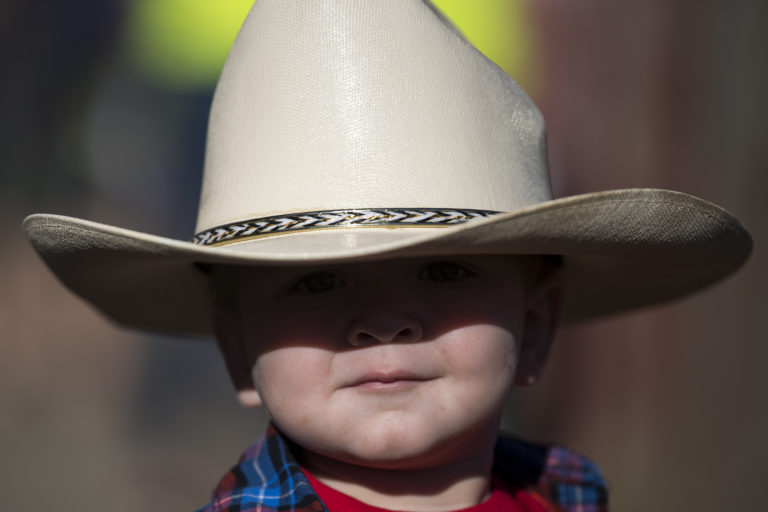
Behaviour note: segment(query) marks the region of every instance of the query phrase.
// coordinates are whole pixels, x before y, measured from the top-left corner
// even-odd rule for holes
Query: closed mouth
[[[374,372],[359,376],[343,387],[346,388],[387,389],[392,389],[404,387],[431,380],[432,378],[422,376],[407,372]]]

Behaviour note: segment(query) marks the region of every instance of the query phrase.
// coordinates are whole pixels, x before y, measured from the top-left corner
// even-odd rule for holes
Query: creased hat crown
[[[197,227],[198,232],[218,225],[286,213],[355,208],[461,208],[510,211],[550,199],[543,120],[535,105],[512,79],[470,45],[421,0],[257,0],[235,42],[222,73],[211,110],[204,181]]]

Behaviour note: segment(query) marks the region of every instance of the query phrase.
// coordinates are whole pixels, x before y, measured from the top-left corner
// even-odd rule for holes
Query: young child
[[[212,107],[198,227],[193,242],[179,241],[57,215],[32,215],[24,224],[42,257],[65,284],[117,322],[134,328],[188,335],[215,335],[242,405],[267,408],[272,422],[264,439],[255,443],[219,484],[205,511],[346,510],[606,511],[606,489],[595,465],[563,448],[498,438],[501,410],[512,387],[537,382],[557,325],[678,298],[733,273],[749,255],[751,238],[735,218],[717,206],[678,192],[644,189],[608,191],[552,200],[547,173],[544,127],[539,111],[514,81],[472,47],[423,0],[257,0],[247,18],[223,70]]]

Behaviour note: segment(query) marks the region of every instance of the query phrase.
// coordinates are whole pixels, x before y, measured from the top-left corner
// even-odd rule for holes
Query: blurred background
[[[22,236],[22,217],[33,212],[62,213],[186,240],[192,235],[201,176],[207,113],[218,72],[251,1],[242,0],[6,0],[0,3],[0,342],[0,495],[4,510],[191,510],[204,503],[217,480],[263,429],[264,415],[239,410],[213,343],[148,336],[117,329],[59,285]],[[599,462],[610,486],[614,511],[756,510],[768,503],[765,462],[768,457],[768,307],[768,257],[764,249],[768,226],[765,192],[768,187],[768,33],[764,29],[768,6],[764,1],[612,0],[445,0],[436,2],[476,45],[518,80],[540,106],[548,123],[553,185],[557,196],[614,188],[662,186],[694,194],[730,209],[751,231],[757,244],[752,259],[741,272],[700,295],[671,305],[562,330],[542,383],[514,394],[505,422],[508,428],[529,439],[562,442]]]

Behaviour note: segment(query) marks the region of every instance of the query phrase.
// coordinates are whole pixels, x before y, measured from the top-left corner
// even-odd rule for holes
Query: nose
[[[348,342],[354,346],[362,346],[370,344],[398,342],[413,342],[420,341],[423,333],[421,324],[416,320],[400,313],[382,312],[372,312],[365,316],[358,319],[351,324],[348,333]]]

